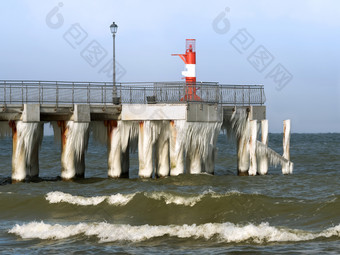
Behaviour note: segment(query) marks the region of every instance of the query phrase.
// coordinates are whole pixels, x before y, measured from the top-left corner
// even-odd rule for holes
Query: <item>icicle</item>
[[[20,181],[25,179],[26,175],[30,177],[37,177],[39,173],[39,149],[41,145],[43,137],[43,123],[27,123],[22,121],[12,122],[11,121],[13,136],[13,144],[12,167],[12,179],[16,181]]]
[[[249,175],[254,176],[257,174],[257,169],[256,154],[256,150],[257,132],[257,120],[254,120],[250,121],[250,133],[249,144],[250,160],[250,164],[249,169],[248,171]]]
[[[204,162],[204,164],[205,172],[209,174],[214,174],[215,158],[216,158],[217,150],[216,146],[219,133],[220,133],[222,123],[214,123],[214,126],[212,127],[214,131],[210,133],[211,137],[210,136],[210,141],[208,145],[208,153],[207,157]]]
[[[257,154],[258,158],[258,172],[260,175],[264,175],[267,174],[268,170],[268,158],[266,154]],[[268,146],[268,120],[265,119],[261,121],[261,127],[262,143],[266,146]]]
[[[276,152],[270,148],[266,146],[266,145],[259,141],[257,141],[256,153],[259,155],[266,155],[268,158],[270,166],[271,165],[275,167],[279,166],[277,165],[282,165],[287,163],[290,164],[289,161]]]
[[[282,123],[284,124],[283,137],[283,157],[289,161],[290,159],[290,137],[290,120],[286,120]],[[293,171],[293,165],[288,163],[286,163],[282,165],[282,173],[285,174],[291,174]]]
[[[62,170],[61,177],[64,179],[71,179],[75,177],[84,177],[85,169],[85,151],[87,150],[89,134],[89,123],[85,123],[70,121],[59,121],[58,124],[60,126],[62,135],[62,157],[61,155]]]
[[[161,129],[157,141],[155,145],[155,151],[156,155],[155,156],[156,176],[159,177],[164,177],[168,176],[170,171],[169,166],[169,133],[170,129],[169,125],[170,125],[169,121],[161,121]]]
[[[186,121],[184,120],[175,120],[170,122],[170,175],[172,176],[176,176],[184,173],[184,164],[183,149],[184,143],[183,145],[185,135]]]
[[[216,134],[218,134],[220,130],[222,123],[214,122],[187,122],[186,124],[184,142],[185,150],[187,157],[187,170],[190,173],[200,173],[202,169],[201,167],[201,163],[205,164],[207,160],[208,156],[213,157],[213,152],[212,152],[214,145]],[[211,171],[211,167],[209,165],[209,171]],[[212,158],[209,159],[212,160]]]

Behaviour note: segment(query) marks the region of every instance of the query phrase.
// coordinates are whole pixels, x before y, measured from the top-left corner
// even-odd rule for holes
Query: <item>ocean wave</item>
[[[209,196],[216,199],[221,198],[227,196],[238,194],[242,194],[240,192],[236,191],[230,191],[226,193],[222,194],[219,194],[211,190],[208,190],[198,195],[190,196],[186,196],[176,195],[166,192],[159,192],[145,193],[145,196],[152,199],[159,200],[163,200],[167,204],[171,204],[188,206],[192,207],[202,200],[205,197]]]
[[[176,225],[154,226],[149,225],[133,226],[126,224],[111,224],[102,222],[98,223],[80,223],[72,225],[49,224],[42,222],[31,222],[23,225],[16,225],[8,231],[8,233],[15,234],[24,239],[63,239],[78,235],[83,235],[89,237],[97,237],[100,242],[113,242],[120,241],[137,242],[146,241],[154,238],[166,236],[174,237],[183,239],[188,238],[198,239],[201,238],[208,240],[214,238],[219,242],[234,243],[246,242],[259,244],[275,242],[293,242],[306,241],[321,238],[340,237],[340,225],[325,230],[320,232],[310,232],[302,230],[277,227],[271,226],[267,223],[262,223],[258,225],[248,224],[243,226],[230,223],[210,223],[199,225]]]
[[[59,203],[63,202],[75,205],[87,206],[91,205],[94,206],[100,204],[105,201],[111,205],[118,206],[123,206],[129,203],[135,196],[139,192],[128,194],[122,194],[118,193],[113,195],[107,196],[101,196],[87,197],[74,195],[58,191],[54,191],[46,194],[45,199],[51,203]],[[207,190],[197,195],[191,195],[186,196],[178,195],[167,192],[146,192],[142,193],[144,197],[151,199],[165,202],[165,204],[171,204],[187,206],[193,207],[204,198],[208,196],[212,198],[216,199],[232,195],[238,195],[243,194],[239,192],[234,190],[221,194],[215,192],[211,190]]]
[[[125,195],[118,193],[113,195],[107,196],[98,196],[90,197],[78,196],[58,191],[53,191],[55,192],[50,192],[46,194],[45,199],[51,203],[60,203],[62,202],[76,205],[87,206],[92,205],[94,206],[99,204],[105,201],[112,205],[119,206],[123,206],[130,202],[137,193],[129,194]]]

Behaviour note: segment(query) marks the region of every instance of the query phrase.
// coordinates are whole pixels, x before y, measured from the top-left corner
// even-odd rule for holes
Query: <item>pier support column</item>
[[[39,149],[42,141],[43,135],[43,123],[29,123],[21,121],[10,121],[10,126],[12,129],[12,140],[13,144],[12,165],[12,181],[23,181],[26,177],[33,178],[38,177],[39,173]]]
[[[61,164],[62,168],[61,175],[62,179],[69,180],[75,178],[83,178],[85,174],[85,152],[87,148],[88,142],[89,133],[88,131],[89,123],[83,123],[71,121],[58,121],[58,125],[61,130],[61,137],[62,141],[61,145],[62,149],[61,158]]]
[[[285,174],[291,174],[293,171],[293,165],[290,161],[290,136],[291,124],[290,120],[284,120],[283,125],[283,157],[289,161],[289,162],[282,164],[282,173]]]
[[[184,169],[183,144],[183,139],[184,135],[183,134],[185,122],[185,120],[176,120],[174,121],[170,121],[170,175],[172,176],[176,176],[184,173]]]
[[[214,128],[210,142],[207,146],[208,146],[208,154],[206,159],[205,162],[204,169],[205,167],[205,172],[209,174],[214,174],[215,162],[217,151],[216,145],[217,143],[218,136],[220,132],[221,126],[221,124],[216,124]]]
[[[38,177],[39,173],[39,150],[43,137],[43,125],[40,121],[40,104],[24,104],[24,109],[20,121],[10,121],[10,126],[12,129],[13,149],[12,160],[12,181],[22,181],[27,177],[31,178]]]
[[[152,133],[151,121],[141,121],[139,124],[138,150],[139,166],[139,177],[144,178],[148,178],[152,177],[153,170],[152,157],[153,144]]]
[[[257,174],[257,170],[256,151],[257,131],[257,120],[254,120],[250,121],[250,128],[249,147],[250,161],[249,172],[248,170],[249,175],[254,176]]]
[[[257,155],[258,157],[258,173],[261,175],[266,175],[268,171],[268,158],[266,154],[262,154],[264,155]],[[265,119],[261,121],[261,142],[266,146],[268,146],[268,120]]]
[[[75,104],[73,114],[70,121],[58,121],[58,125],[61,131],[61,141],[62,139],[61,147],[62,151],[61,156],[61,164],[62,168],[61,175],[62,179],[67,180],[72,179],[75,177],[80,178],[84,178],[85,172],[85,151],[87,150],[89,134],[90,112],[90,106],[88,105]]]
[[[156,143],[155,150],[156,155],[155,156],[156,176],[157,177],[164,177],[169,176],[170,171],[169,164],[169,122],[167,121],[163,121],[160,133]]]
[[[244,175],[248,175],[249,165],[250,158],[249,151],[249,144],[248,140],[249,138],[247,134],[242,134],[238,141],[237,151],[238,151],[237,155],[237,159],[238,175],[242,176]]]
[[[121,160],[122,156],[121,141],[120,126],[117,120],[109,120],[111,121],[106,121],[108,136],[108,177],[113,178],[117,178],[121,177],[122,173],[122,164]]]

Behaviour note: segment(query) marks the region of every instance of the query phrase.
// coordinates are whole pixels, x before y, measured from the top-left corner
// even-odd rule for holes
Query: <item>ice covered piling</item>
[[[129,149],[136,150],[136,141],[138,134],[137,122],[119,121],[110,121],[105,121],[105,125],[107,129],[108,160],[108,176],[112,178],[118,178],[122,177],[127,178],[129,177]]]
[[[258,159],[258,172],[260,175],[264,175],[267,174],[268,170],[268,158],[266,154],[267,153],[257,153]],[[261,121],[261,141],[263,145],[268,146],[268,120],[265,119]]]
[[[248,172],[250,164],[249,144],[250,128],[249,111],[243,108],[237,108],[233,113],[231,117],[231,123],[233,134],[236,139],[237,143],[237,161],[238,175],[248,175]]]
[[[257,132],[257,120],[254,120],[250,121],[250,128],[249,147],[250,161],[248,173],[253,176],[257,174],[257,169],[256,150]]]
[[[283,125],[283,157],[289,161],[283,164],[282,165],[282,173],[285,174],[291,174],[293,171],[293,163],[288,160],[290,160],[290,120],[284,120]]]
[[[66,180],[72,179],[73,177],[83,178],[85,173],[85,151],[87,150],[89,134],[89,122],[62,121],[58,121],[58,125],[60,129],[62,142],[61,145],[62,152],[61,155],[61,164],[62,168],[61,177]]]
[[[33,122],[14,121],[10,121],[10,125],[12,129],[12,141],[13,145],[12,164],[12,181],[21,181],[28,177],[38,177],[39,173],[39,150],[43,137],[43,123]]]
[[[170,142],[170,175],[172,176],[176,176],[184,173],[184,154],[183,145],[185,134],[185,125],[186,121],[184,120],[173,120],[175,121],[170,121],[170,132],[169,136]]]
[[[170,126],[170,122],[168,121],[161,121],[160,124],[160,129],[158,138],[156,143],[155,144],[155,154],[156,152],[155,159],[156,173],[156,177],[164,177],[169,176],[170,171],[169,160],[169,144]]]

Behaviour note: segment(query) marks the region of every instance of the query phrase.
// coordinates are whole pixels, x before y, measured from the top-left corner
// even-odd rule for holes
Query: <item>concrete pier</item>
[[[214,165],[217,152],[216,143],[222,126],[228,126],[237,139],[238,171],[240,175],[256,175],[254,143],[256,147],[256,135],[253,131],[250,135],[250,121],[265,119],[266,109],[263,104],[265,100],[262,86],[251,85],[247,86],[221,85],[214,83],[196,83],[197,100],[187,101],[186,92],[186,83],[117,84],[116,92],[122,103],[116,106],[112,101],[112,85],[104,83],[48,82],[22,81],[0,81],[0,109],[0,121],[10,121],[13,134],[13,180],[21,181],[28,176],[38,176],[39,172],[38,150],[42,137],[43,123],[51,122],[56,135],[61,142],[61,177],[66,180],[85,176],[85,154],[88,144],[91,122],[91,131],[95,137],[108,145],[108,176],[114,178],[129,177],[129,152],[138,150],[139,171],[138,175],[143,178],[175,176],[186,173],[191,174],[214,173]],[[22,139],[23,130],[28,130],[34,139]],[[262,161],[259,160],[259,173],[263,174],[267,171],[261,169]],[[7,132],[0,126],[0,135]],[[235,112],[245,112],[235,117]],[[284,155],[289,160],[289,152]]]

